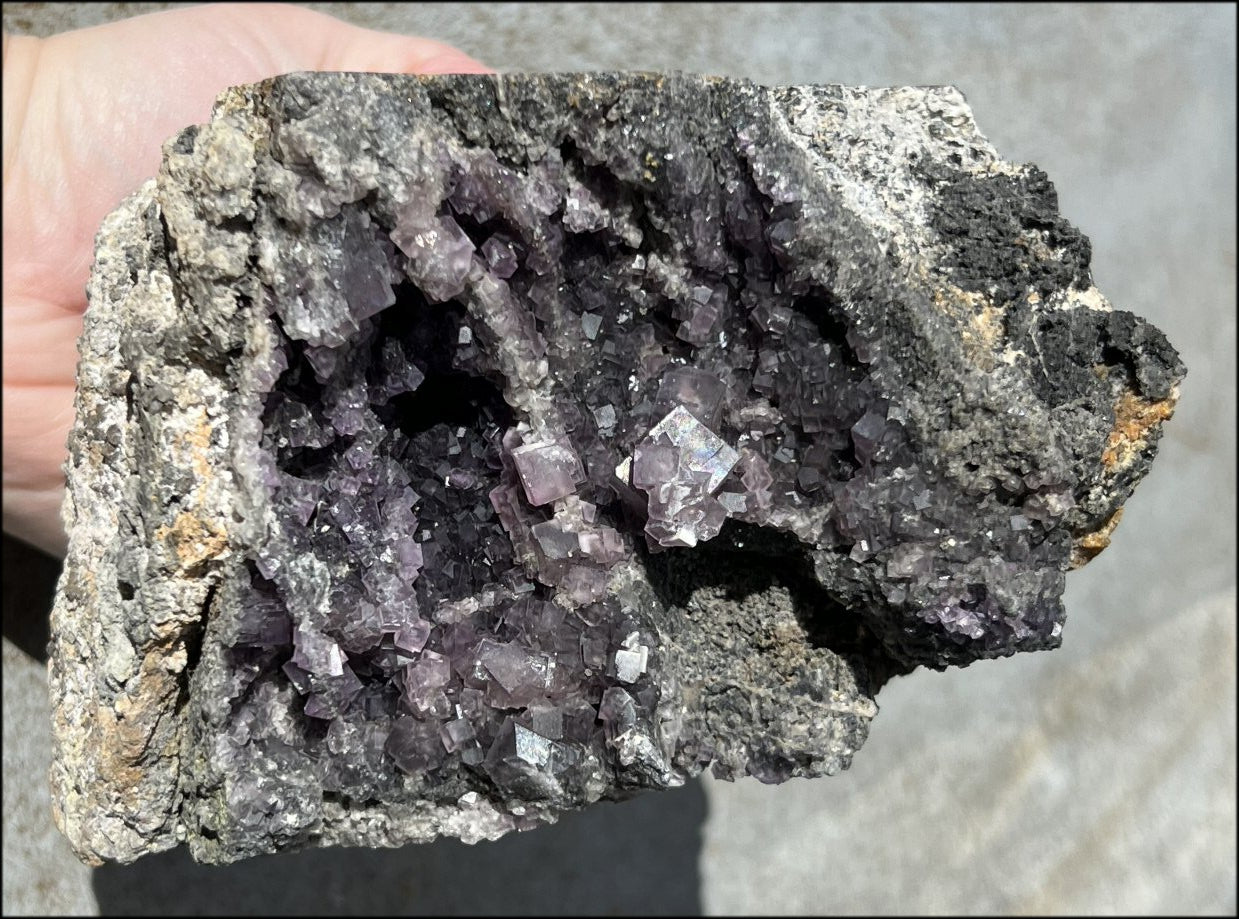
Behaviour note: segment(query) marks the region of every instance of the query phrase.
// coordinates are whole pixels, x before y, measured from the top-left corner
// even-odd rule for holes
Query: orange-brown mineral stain
[[[969,358],[983,371],[992,370],[996,362],[996,354],[1004,340],[1005,330],[1005,310],[995,304],[983,294],[965,291],[952,285],[935,286],[933,293],[933,302],[940,311],[949,316],[957,323],[961,341]]]
[[[1154,429],[1172,416],[1178,394],[1157,402],[1149,402],[1128,391],[1123,393],[1115,405],[1115,423],[1101,458],[1103,466],[1107,472],[1113,473],[1126,468],[1147,445],[1149,436]]]
[[[1077,539],[1073,545],[1070,560],[1071,569],[1078,569],[1090,561],[1110,545],[1112,535],[1123,515],[1123,508],[1119,507],[1105,522],[1100,528]]]
[[[212,475],[208,457],[208,453],[212,432],[212,428],[208,420],[206,409],[202,407],[199,411],[197,423],[182,437],[191,454],[191,460],[195,473],[200,481],[204,481]]]
[[[221,555],[229,545],[226,533],[209,522],[205,522],[190,511],[181,511],[170,526],[161,526],[156,532],[156,538],[169,541],[182,568],[186,570],[194,569],[206,561]]]
[[[228,547],[228,534],[206,514],[195,514],[191,508],[178,513],[171,525],[162,525],[155,531],[156,538],[167,542],[173,550],[183,571],[192,571],[207,561],[223,554]],[[195,424],[180,438],[189,455],[190,464],[198,481],[195,491],[199,498],[204,492],[204,487],[213,475],[208,453],[213,429],[203,407]]]
[[[1115,423],[1101,457],[1102,466],[1107,473],[1114,474],[1128,467],[1142,450],[1147,448],[1150,435],[1156,428],[1172,416],[1178,396],[1177,391],[1165,400],[1150,402],[1126,390],[1115,403]],[[1121,519],[1124,510],[1120,507],[1097,529],[1078,538],[1072,548],[1070,563],[1072,569],[1082,567],[1109,546],[1114,531]],[[1098,372],[1103,378],[1107,374]]]

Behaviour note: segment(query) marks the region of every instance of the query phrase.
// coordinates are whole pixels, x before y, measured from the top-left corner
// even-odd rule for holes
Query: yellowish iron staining
[[[981,345],[990,351],[996,348],[1001,339],[1003,332],[1002,318],[1005,312],[988,301],[984,301],[979,311],[970,316],[970,325],[972,333]]]
[[[193,491],[185,497],[185,509],[178,514],[171,524],[161,525],[155,532],[155,538],[166,544],[177,560],[181,575],[193,572],[206,562],[224,554],[228,548],[228,536],[203,505],[208,485],[214,475],[209,456],[210,443],[213,430],[205,407],[199,407],[186,431],[177,436],[175,443],[177,449],[193,471],[196,481]]]
[[[1077,569],[1085,565],[1110,545],[1112,535],[1122,517],[1123,508],[1119,507],[1114,513],[1099,529],[1080,538],[1073,544],[1070,561],[1071,570]]]
[[[1003,339],[1004,330],[1003,319],[1006,312],[981,293],[964,291],[952,285],[935,287],[933,298],[935,305],[945,313],[959,321],[961,338],[969,357],[983,370],[993,369],[997,359],[996,353]]]
[[[167,543],[174,552],[182,570],[187,572],[224,553],[228,546],[227,534],[212,523],[204,521],[190,511],[182,511],[175,519],[171,527],[165,525],[156,529],[156,538]]]
[[[1177,390],[1168,398],[1154,403],[1140,398],[1129,391],[1123,393],[1115,406],[1115,425],[1110,434],[1101,458],[1102,464],[1108,473],[1116,473],[1130,466],[1138,454],[1147,447],[1149,434],[1172,416],[1178,396]]]
[[[195,423],[180,439],[191,455],[191,461],[195,474],[201,484],[211,477],[211,470],[208,454],[212,429],[208,419],[205,407],[199,409]]]
[[[644,159],[647,168],[643,172],[643,177],[646,181],[655,182],[654,170],[658,168],[659,163],[657,158],[651,152],[646,152]]]
[[[115,788],[126,790],[140,786],[144,763],[176,754],[177,735],[173,733],[166,737],[162,747],[151,750],[159,722],[172,708],[180,690],[179,677],[187,662],[187,656],[182,642],[170,653],[165,645],[155,645],[144,656],[137,675],[128,681],[125,689],[111,704],[101,703],[97,706],[94,733],[101,746],[98,762],[100,778]]]
[[[1142,399],[1129,391],[1125,391],[1115,404],[1115,423],[1101,457],[1102,466],[1107,473],[1115,474],[1130,466],[1141,451],[1147,448],[1150,433],[1172,416],[1178,397],[1177,388],[1168,399],[1154,402]],[[1070,562],[1071,569],[1082,567],[1109,546],[1112,534],[1121,520],[1123,509],[1119,508],[1100,528],[1079,538],[1073,545]],[[1109,376],[1109,368],[1104,365],[1094,365],[1093,372],[1103,379]]]

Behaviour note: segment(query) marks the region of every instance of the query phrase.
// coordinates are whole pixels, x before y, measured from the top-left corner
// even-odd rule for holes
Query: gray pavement
[[[51,568],[6,539],[4,607],[4,914],[392,912],[396,913],[951,912],[974,913],[1232,913],[1236,911],[1236,566],[1235,7],[1227,5],[771,5],[306,4],[364,25],[439,38],[503,70],[680,69],[783,83],[955,84],[965,91],[982,130],[1007,159],[1038,162],[1056,183],[1063,213],[1092,238],[1095,280],[1112,302],[1154,320],[1183,354],[1190,372],[1155,469],[1129,504],[1111,549],[1068,579],[1069,620],[1062,650],[902,678],[883,690],[871,738],[842,776],[781,786],[705,781],[688,788],[567,818],[558,826],[472,848],[449,841],[391,852],[336,850],[277,857],[225,868],[203,868],[174,853],[92,871],[78,864],[51,824],[45,776],[49,745],[45,680],[37,654]],[[168,4],[10,4],[2,11],[5,31],[44,34],[172,6]]]

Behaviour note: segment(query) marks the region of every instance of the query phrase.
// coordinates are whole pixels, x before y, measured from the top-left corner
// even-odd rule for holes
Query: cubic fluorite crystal
[[[472,842],[552,820],[563,810],[679,784],[703,771],[770,782],[839,772],[865,739],[878,688],[893,675],[1059,645],[1065,572],[1105,546],[1123,503],[1146,471],[1184,370],[1161,332],[1106,302],[1090,282],[1088,241],[1060,216],[1043,173],[999,160],[953,88],[759,87],[746,82],[673,75],[405,77],[301,73],[226,92],[210,120],[168,143],[160,173],[105,221],[90,286],[65,506],[71,545],[53,616],[54,787],[58,821],[84,860],[127,860],[183,842],[204,862],[329,843],[386,846],[450,835]]]

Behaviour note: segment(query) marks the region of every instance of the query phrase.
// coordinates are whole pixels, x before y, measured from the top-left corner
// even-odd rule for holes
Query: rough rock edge
[[[56,821],[84,862],[125,861],[173,846],[186,837],[180,821],[182,756],[190,752],[183,712],[189,675],[215,588],[228,576],[235,525],[232,514],[238,483],[230,481],[228,431],[218,420],[230,416],[224,366],[190,353],[159,373],[180,380],[158,416],[130,414],[132,389],[151,374],[154,343],[208,327],[217,329],[231,295],[196,289],[189,298],[208,315],[183,314],[164,222],[180,252],[200,241],[204,225],[192,201],[163,184],[176,158],[175,140],[168,144],[160,185],[149,182],[106,220],[99,234],[97,259],[92,273],[68,466],[70,484],[63,511],[71,545],[52,620],[53,641],[49,670],[54,705],[55,745],[52,779]],[[1018,168],[1000,161],[978,133],[961,95],[953,88],[858,90],[836,87],[802,87],[770,91],[788,108],[779,113],[819,178],[839,165],[815,157],[813,144],[822,129],[816,101],[841,92],[890,103],[904,118],[909,108],[923,108],[971,144],[970,170],[1016,173]],[[464,816],[460,813],[427,814],[419,807],[397,816],[394,808],[360,812],[329,803],[325,815],[341,817],[339,832],[324,831],[317,842],[392,845],[432,837]],[[1103,462],[1107,479],[1138,466],[1130,485],[1151,459],[1161,423],[1171,415],[1178,387],[1157,402],[1126,391],[1116,406],[1116,425]],[[261,139],[266,129],[258,111],[267,83],[221,95],[210,124],[197,127],[229,143],[248,136]],[[981,356],[990,351],[994,305],[958,289],[958,303],[939,304],[975,328]],[[892,245],[900,233],[927,223],[910,202],[888,202],[892,225],[878,212],[859,213],[874,202],[848,204],[871,230],[889,229]],[[1114,511],[1101,524],[1077,530],[1078,564],[1100,551],[1117,521]],[[135,474],[151,450],[163,454],[162,466],[187,474],[180,482],[140,482]],[[1093,287],[1070,291],[1057,308],[1109,310],[1109,305]],[[234,191],[238,214],[248,205],[248,176],[231,176],[218,192]],[[472,813],[464,821],[476,830],[465,837],[490,838],[488,814]],[[222,288],[246,270],[243,263],[219,266]],[[240,333],[228,346],[263,347]],[[138,514],[145,505],[163,508],[153,520]],[[155,490],[158,502],[141,500],[140,488]],[[924,252],[933,252],[932,232],[926,233]]]
[[[91,307],[85,318],[63,517],[71,542],[52,615],[49,668],[54,730],[52,793],[56,821],[83,861],[132,860],[136,853],[166,849],[176,844],[182,708],[187,699],[187,666],[201,632],[209,596],[220,578],[219,563],[228,556],[228,487],[221,479],[216,420],[228,398],[217,376],[200,367],[161,368],[160,373],[181,379],[161,417],[132,415],[135,389],[152,370],[149,355],[159,353],[142,340],[158,337],[180,321],[179,305],[163,245],[163,229],[152,180],[104,221],[88,290]],[[170,496],[178,484],[140,481],[143,453],[162,451],[173,467],[190,473],[189,486],[154,519],[142,518],[140,489],[163,489]],[[143,317],[141,322],[120,321],[121,313]]]
[[[189,682],[216,589],[230,574],[236,499],[227,426],[234,395],[219,354],[189,347],[171,352],[166,342],[193,343],[205,325],[222,321],[210,292],[192,291],[190,312],[174,266],[179,253],[203,244],[205,224],[195,212],[195,202],[169,181],[179,162],[175,138],[166,143],[159,179],[148,181],[106,218],[96,238],[96,256],[87,290],[89,305],[80,342],[75,417],[65,469],[68,486],[61,514],[70,542],[52,613],[49,679],[53,708],[52,796],[55,820],[83,862],[132,861],[139,855],[171,848],[186,838],[179,816]],[[229,89],[216,102],[213,118],[247,106],[247,94]],[[221,281],[242,274],[244,261],[221,267]],[[138,472],[155,468],[165,470],[160,481],[143,481]],[[149,507],[161,508],[153,519],[142,512]],[[143,411],[153,398],[161,411]],[[157,380],[160,392],[142,392]]]

